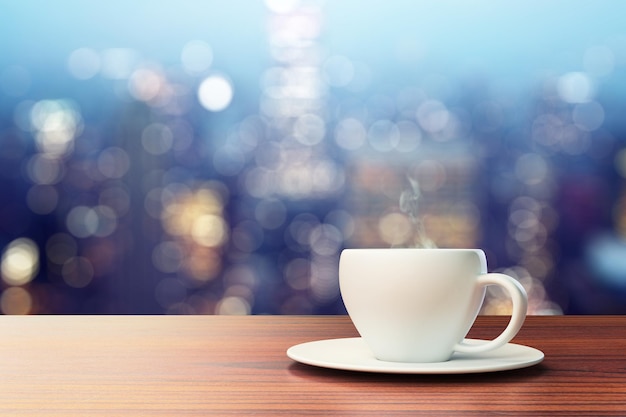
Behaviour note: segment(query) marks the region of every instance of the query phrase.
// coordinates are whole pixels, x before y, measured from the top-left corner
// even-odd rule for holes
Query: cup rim
[[[479,260],[481,267],[481,273],[488,273],[488,265],[486,253],[482,249],[474,248],[346,248],[341,251],[339,258],[341,264],[345,258],[353,258],[354,255],[362,259],[363,255],[367,259],[368,254],[376,257],[380,256],[384,253],[388,255],[393,252],[397,254],[402,253],[420,253],[427,257],[429,253],[435,256],[445,256],[442,254],[474,254]]]
[[[373,248],[372,246],[367,248],[345,248],[341,251],[389,251],[387,250],[396,251],[447,251],[451,252],[458,251],[463,252],[467,251],[474,252],[485,252],[479,248],[418,248],[406,247],[398,248],[390,247],[386,248],[382,247]]]

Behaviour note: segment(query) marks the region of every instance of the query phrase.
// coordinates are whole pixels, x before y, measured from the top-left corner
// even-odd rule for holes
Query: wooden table
[[[308,317],[277,316],[227,317],[223,316],[0,316],[1,341],[0,366],[0,415],[15,416],[125,416],[286,415],[350,415],[369,416],[412,415],[462,415],[483,416],[491,414],[562,415],[626,415],[626,317],[592,316],[529,317],[515,342],[539,348],[547,355],[541,364],[519,370],[480,374],[450,375],[392,375],[331,370],[295,363],[285,355],[286,349],[295,344],[314,340],[357,336],[356,331],[347,317],[312,316]],[[503,317],[480,317],[470,337],[488,338],[498,333],[507,319]]]

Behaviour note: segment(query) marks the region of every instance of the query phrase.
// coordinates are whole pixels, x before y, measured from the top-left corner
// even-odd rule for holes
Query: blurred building
[[[85,7],[63,2],[53,5],[0,3],[6,36],[0,43],[6,52],[0,59],[0,310],[6,314],[344,314],[336,275],[340,251],[346,247],[480,247],[486,251],[490,269],[514,275],[528,289],[532,314],[626,313],[625,126],[621,113],[626,101],[626,33],[619,18],[620,1],[570,2],[496,4],[485,0],[471,6],[454,0],[439,3],[394,1],[364,5],[350,0],[339,4],[310,0],[259,2],[191,2],[183,9],[173,2],[98,5],[98,23]],[[510,309],[505,295],[492,291],[483,312],[503,315]],[[102,32],[114,20],[121,28],[114,33]],[[84,36],[78,39],[67,27],[83,28]]]

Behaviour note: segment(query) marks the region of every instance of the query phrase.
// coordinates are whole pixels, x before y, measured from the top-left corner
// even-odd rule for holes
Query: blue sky
[[[481,71],[490,76],[506,76],[531,79],[539,72],[547,70],[566,71],[580,70],[583,54],[588,47],[608,42],[623,48],[626,56],[625,2],[617,0],[553,0],[549,1],[443,0],[434,1],[418,0],[325,0],[324,26],[321,40],[325,51],[365,62],[379,73],[419,74],[431,71],[456,75],[465,71]],[[163,62],[176,62],[185,43],[194,38],[209,42],[215,51],[214,65],[231,72],[258,77],[269,62],[266,29],[268,12],[262,0],[201,1],[197,0],[130,1],[110,0],[105,2],[74,0],[23,0],[19,1],[0,0],[0,66],[20,65],[33,69],[52,71],[64,68],[67,57],[74,49],[85,46],[96,49],[123,47],[136,49],[147,58]]]

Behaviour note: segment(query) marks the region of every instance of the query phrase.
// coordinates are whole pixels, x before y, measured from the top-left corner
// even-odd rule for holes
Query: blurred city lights
[[[224,315],[245,315],[250,314],[251,308],[247,301],[241,297],[231,296],[227,296],[222,299],[218,304],[216,311],[217,314]]]
[[[63,156],[73,150],[73,142],[77,134],[81,133],[82,127],[82,123],[80,114],[76,106],[72,101],[66,100],[42,100],[33,105],[30,116],[32,128],[35,132],[38,147],[40,151],[54,157]]]
[[[137,52],[130,48],[108,48],[100,52],[101,60],[101,65],[100,69],[103,77],[116,80],[126,79],[130,77],[140,59]]]
[[[222,75],[211,75],[202,81],[198,89],[198,99],[203,107],[210,111],[217,112],[221,111],[228,107],[233,97],[233,87],[230,81]]]
[[[83,47],[75,50],[71,53],[68,59],[67,64],[69,72],[76,78],[80,80],[86,80],[92,78],[98,74],[101,68],[101,59],[99,54],[92,49]]]
[[[47,185],[33,185],[28,191],[26,197],[26,202],[29,208],[33,213],[41,215],[52,213],[57,207],[59,199],[59,195],[57,191],[53,186]]]
[[[63,264],[61,273],[66,284],[74,288],[82,288],[87,286],[93,278],[94,274],[94,270],[92,264],[87,258],[81,257],[72,257]]]
[[[0,296],[0,309],[3,314],[12,315],[22,315],[29,314],[33,306],[33,301],[32,297],[28,291],[21,287],[10,287],[2,292]]]
[[[626,233],[626,154],[620,110],[623,106],[626,36],[590,36],[590,26],[580,19],[566,44],[553,44],[557,27],[534,27],[548,46],[534,44],[527,28],[496,39],[490,31],[469,31],[454,19],[443,33],[434,23],[439,6],[389,4],[383,8],[312,0],[265,0],[256,25],[242,26],[228,36],[220,25],[173,35],[157,47],[142,47],[139,38],[151,38],[140,17],[131,24],[135,41],[103,43],[88,35],[66,47],[60,60],[37,54],[44,67],[24,57],[0,63],[0,248],[0,311],[5,314],[62,313],[278,314],[344,313],[337,278],[339,256],[343,247],[484,247],[491,269],[513,275],[528,291],[530,314],[624,312],[624,237]],[[506,314],[511,310],[507,295],[490,287],[483,313]],[[507,24],[503,9],[491,16],[490,27]],[[245,54],[239,53],[241,39],[250,44]],[[236,22],[245,16],[239,10],[230,17]],[[383,30],[390,21],[398,31]]]
[[[10,285],[23,285],[28,283],[35,277],[39,270],[39,250],[35,242],[27,238],[18,238],[10,243],[3,251],[0,263],[0,271],[4,282]]]
[[[173,142],[173,134],[170,128],[166,125],[159,123],[153,123],[144,128],[141,135],[141,142],[145,150],[149,153],[155,155],[159,155],[164,154],[172,148]]]
[[[569,103],[584,103],[590,101],[594,94],[594,86],[592,81],[585,73],[577,72],[573,72],[562,75],[559,79],[557,86],[560,98]]]
[[[135,99],[147,102],[151,102],[157,98],[164,88],[165,81],[162,74],[158,70],[146,68],[139,68],[130,75],[129,82],[129,89],[130,93]]]
[[[213,54],[211,46],[206,42],[198,40],[194,40],[187,43],[183,48],[181,55],[181,62],[186,71],[192,74],[198,74],[203,72],[210,67],[213,59]]]
[[[367,132],[364,126],[359,120],[352,118],[347,118],[338,122],[335,132],[335,139],[338,145],[347,150],[357,150],[365,143]]]
[[[265,0],[265,3],[269,10],[275,13],[283,14],[295,11],[300,4],[300,0]]]

